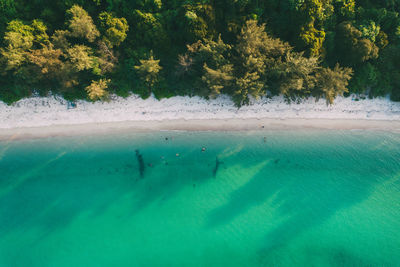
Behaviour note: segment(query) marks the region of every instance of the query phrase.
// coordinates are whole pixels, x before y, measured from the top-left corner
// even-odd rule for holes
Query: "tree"
[[[99,18],[102,27],[105,33],[103,37],[104,40],[109,47],[119,46],[126,38],[127,36],[127,32],[129,28],[127,21],[125,18],[118,18],[114,17],[111,13],[107,12],[104,12],[100,13]]]
[[[274,87],[279,87],[277,79],[285,71],[283,63],[288,57],[292,50],[290,45],[276,38],[269,37],[265,30],[265,24],[260,25],[254,20],[250,20],[246,22],[237,38],[237,43],[235,50],[237,55],[235,60],[236,66],[236,75],[237,79],[236,84],[236,88],[234,92],[234,99],[236,99],[236,104],[240,106],[249,102],[249,95],[255,98],[265,95],[267,87],[275,82]]]
[[[313,20],[324,21],[330,17],[333,13],[334,12],[334,8],[332,4],[332,0],[302,0],[299,8],[306,16],[308,20]]]
[[[33,20],[31,26],[32,24],[33,31],[32,31],[34,38],[34,44],[41,45],[48,45],[49,43],[49,37],[47,33],[47,27],[42,21],[38,20]]]
[[[362,66],[355,71],[355,76],[351,79],[350,84],[350,88],[352,92],[359,93],[363,93],[369,91],[369,90],[374,91],[378,83],[379,76],[379,72],[375,66],[368,62]]]
[[[15,19],[17,14],[16,5],[15,1],[11,0],[0,0],[0,36],[2,36],[6,29],[6,27],[7,23],[13,19]]]
[[[67,55],[69,60],[72,64],[74,69],[77,71],[87,70],[92,68],[93,66],[93,55],[92,57],[93,52],[91,48],[84,45],[75,45],[72,47],[67,49]]]
[[[298,1],[301,3],[299,9],[304,17],[305,22],[300,29],[300,39],[303,46],[301,49],[307,49],[307,54],[311,56],[320,56],[322,52],[323,43],[325,39],[325,32],[323,28],[323,24],[332,16],[334,12],[334,8],[332,4],[332,0],[305,0],[303,1]]]
[[[215,11],[213,5],[205,2],[202,3],[198,2],[193,2],[184,5],[179,15],[179,25],[182,30],[184,34],[180,34],[180,38],[187,42],[193,42],[197,40],[206,39],[214,39],[217,35],[215,31]]]
[[[5,62],[4,66],[6,71],[11,70],[17,71],[27,60],[27,53],[28,49],[32,48],[34,39],[33,30],[34,30],[32,26],[24,24],[21,20],[14,20],[9,22],[7,28],[7,32],[5,33],[4,40],[6,47],[5,49],[1,48],[0,52]]]
[[[143,12],[139,10],[134,10],[135,24],[135,29],[132,41],[135,46],[141,46],[152,49],[157,49],[162,51],[170,47],[170,42],[169,37],[164,26],[161,14],[157,13],[156,14]]]
[[[65,50],[69,48],[71,45],[69,41],[68,42],[69,31],[65,30],[55,30],[54,34],[51,37],[52,42],[55,47]]]
[[[388,35],[384,32],[381,29],[380,31],[376,38],[376,45],[380,48],[378,49],[382,49],[386,47],[389,43],[388,39]]]
[[[236,49],[238,66],[237,71],[237,78],[236,82],[237,88],[234,92],[234,99],[236,100],[236,104],[240,106],[249,102],[248,96],[251,95],[256,98],[260,97],[261,95],[265,94],[265,77],[266,63],[268,51],[268,42],[269,38],[265,31],[265,24],[259,26],[255,20],[248,20],[242,28],[238,37],[237,38],[237,42]]]
[[[395,101],[400,101],[400,44],[389,44],[383,51],[381,56],[378,61],[378,66],[381,74],[379,78],[379,87],[384,94],[390,93],[390,98]],[[381,91],[375,93],[372,95],[382,95]]]
[[[236,50],[238,54],[239,58],[244,68],[244,72],[249,71],[255,71],[259,73],[263,73],[265,69],[265,53],[268,48],[264,45],[268,42],[269,37],[265,31],[265,23],[259,26],[255,20],[248,20],[245,24],[241,30],[237,40]]]
[[[94,58],[94,68],[99,68],[97,69],[99,70],[94,72],[98,75],[103,75],[106,73],[113,71],[114,67],[118,63],[118,59],[114,54],[113,50],[105,43],[101,41],[99,41],[97,45],[97,49],[96,51],[99,56]]]
[[[264,89],[265,84],[261,81],[260,82],[260,77],[257,72],[246,72],[245,74],[240,77],[236,79],[236,89],[234,92],[233,98],[236,105],[239,107],[245,104],[249,104],[249,95],[256,97],[254,98],[258,98],[265,92],[261,91]]]
[[[45,24],[38,20],[33,20],[31,24],[26,24],[19,20],[14,20],[9,23],[4,40],[8,47],[0,49],[1,57],[1,61],[3,64],[3,75],[13,75],[17,78],[25,83],[25,86],[29,86],[33,88],[52,88],[56,87],[61,91],[66,93],[79,91],[78,86],[91,78],[95,79],[112,71],[115,65],[118,61],[110,47],[100,40],[94,44],[93,43],[99,34],[91,18],[84,9],[75,5],[66,12],[71,16],[68,25],[71,31],[67,30],[55,30],[51,38],[47,33],[47,28]],[[112,26],[117,23],[112,16],[106,24]],[[92,85],[104,87],[104,82]],[[112,40],[113,45],[117,45],[122,39],[118,41]],[[107,35],[103,38],[107,39]]]
[[[354,18],[355,12],[355,0],[336,0],[336,4],[339,10],[340,15],[345,18],[350,19]]]
[[[285,55],[284,60],[276,62],[274,67],[271,71],[271,75],[276,83],[276,87],[279,89],[279,93],[289,98],[299,96],[305,96],[309,95],[312,91],[315,85],[315,73],[320,69],[318,58],[316,57],[304,57],[302,53],[291,52]]]
[[[92,101],[100,99],[104,99],[105,96],[107,96],[107,92],[106,90],[108,87],[109,82],[110,84],[110,80],[105,79],[101,79],[97,81],[94,81],[92,80],[91,84],[85,88],[87,93],[89,97]]]
[[[308,54],[311,56],[317,56],[321,55],[322,51],[323,43],[325,40],[325,32],[322,30],[317,30],[314,26],[314,21],[311,21],[310,23],[303,27],[301,29],[300,37],[303,42],[308,50]]]
[[[146,59],[140,60],[140,65],[138,65],[134,67],[139,75],[140,78],[145,85],[148,89],[149,93],[151,93],[153,87],[159,80],[159,73],[162,68],[159,64],[160,60],[155,60],[151,52],[149,59]]]
[[[69,21],[69,27],[71,31],[70,36],[78,38],[84,38],[90,42],[94,42],[95,40],[100,34],[92,19],[85,10],[81,7],[77,5],[73,5],[68,11],[67,9],[67,14],[71,17]]]
[[[344,22],[340,24],[339,23],[337,32],[336,39],[337,54],[340,55],[340,60],[347,65],[354,66],[370,59],[376,59],[378,56],[379,48],[369,39],[363,37],[363,33],[355,27],[349,22]]]
[[[3,57],[5,71],[14,71],[14,73],[27,71],[24,68],[29,61],[29,56],[31,53],[32,49],[45,47],[49,45],[49,38],[46,32],[47,28],[41,21],[35,20],[29,25],[25,24],[19,20],[14,20],[9,23],[4,37],[4,41],[7,46],[5,49],[0,49],[0,52]]]
[[[345,92],[348,92],[347,86],[350,79],[353,73],[351,68],[341,68],[337,63],[333,70],[329,68],[321,68],[316,74],[316,85],[317,93],[324,96],[328,104],[333,104],[334,99],[337,95],[341,95]]]
[[[11,100],[28,94],[34,90],[44,94],[51,88],[55,88],[69,99],[86,97],[87,81],[112,78],[117,94],[129,95],[130,91],[141,94],[148,91],[149,84],[134,66],[140,67],[140,59],[150,60],[148,51],[152,50],[162,62],[162,71],[157,71],[153,93],[157,96],[185,94],[215,97],[219,94],[227,94],[233,97],[238,106],[249,102],[249,98],[256,98],[268,94],[283,94],[288,98],[324,94],[316,86],[316,74],[320,75],[321,66],[328,67],[333,71],[336,63],[353,68],[354,72],[349,88],[350,92],[369,91],[370,96],[391,94],[392,99],[400,99],[400,83],[397,52],[400,41],[400,0],[324,0],[232,0],[187,0],[183,1],[141,0],[130,1],[116,0],[68,0],[64,1],[40,0],[0,0],[0,98]]]
[[[178,64],[176,73],[178,76],[182,76],[186,74],[186,73],[190,73],[194,62],[193,58],[188,55],[189,54],[185,54],[183,55],[178,55]]]
[[[65,54],[59,49],[54,49],[53,45],[49,44],[48,46],[45,45],[40,49],[31,50],[28,54],[28,59],[30,63],[34,65],[38,68],[37,75],[41,75],[47,78],[53,79],[57,78],[61,75],[64,68],[64,63],[61,58]]]
[[[192,84],[196,89],[198,94],[202,95],[215,97],[230,86],[232,80],[230,78],[233,74],[233,66],[230,61],[229,57],[230,57],[231,46],[224,43],[220,35],[216,41],[208,39],[200,40],[190,45],[187,45],[187,54],[179,56],[179,63],[177,73],[180,77],[184,76],[192,80]]]
[[[223,89],[228,88],[232,85],[232,81],[234,80],[233,71],[233,66],[232,64],[228,64],[220,66],[219,65],[216,69],[212,69],[208,67],[206,63],[204,65],[204,74],[202,77],[203,82],[205,82],[206,86],[210,89],[210,93],[209,91],[210,96],[214,98],[220,94]]]
[[[197,15],[195,11],[187,10],[184,16],[184,28],[186,31],[185,37],[192,41],[195,40],[203,39],[207,37],[208,30],[208,26],[204,19],[201,17]]]
[[[204,65],[204,63],[211,67],[215,67],[229,63],[228,59],[231,48],[230,44],[225,44],[220,35],[216,41],[209,39],[205,39],[197,41],[197,42],[187,46],[189,58],[193,58],[193,60],[197,65],[200,70]]]

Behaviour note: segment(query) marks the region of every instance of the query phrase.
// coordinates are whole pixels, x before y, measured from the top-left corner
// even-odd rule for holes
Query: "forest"
[[[283,95],[290,101],[312,96],[325,99],[328,104],[332,104],[336,96],[354,93],[368,97],[385,96],[390,95],[391,100],[400,101],[400,0],[129,0],[0,0],[0,100],[10,104],[22,98],[34,95],[58,94],[69,100],[107,101],[112,93],[124,97],[134,93],[146,98],[153,94],[157,99],[178,95],[199,96],[210,98],[223,94],[230,95],[237,106],[248,104],[251,99],[266,96]]]

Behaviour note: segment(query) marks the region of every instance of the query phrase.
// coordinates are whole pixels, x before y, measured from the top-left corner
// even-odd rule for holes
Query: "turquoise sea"
[[[219,132],[168,132],[111,134],[92,137],[55,137],[42,139],[0,141],[0,266],[240,266],[400,266],[400,134],[386,132],[302,130],[298,131]]]

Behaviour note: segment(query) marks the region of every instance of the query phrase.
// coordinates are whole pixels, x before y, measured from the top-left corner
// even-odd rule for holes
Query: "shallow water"
[[[400,266],[400,134],[362,131],[268,131],[262,132],[204,132],[196,133],[174,132],[139,133],[91,137],[70,137],[0,142],[0,266],[297,266]],[[143,177],[140,176],[139,163],[135,150],[142,156],[144,165]]]

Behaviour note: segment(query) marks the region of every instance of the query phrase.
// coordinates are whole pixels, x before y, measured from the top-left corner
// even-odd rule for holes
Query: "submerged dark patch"
[[[145,165],[144,162],[142,154],[140,154],[139,150],[135,150],[136,156],[139,166],[139,173],[141,178],[145,177],[144,176]]]

